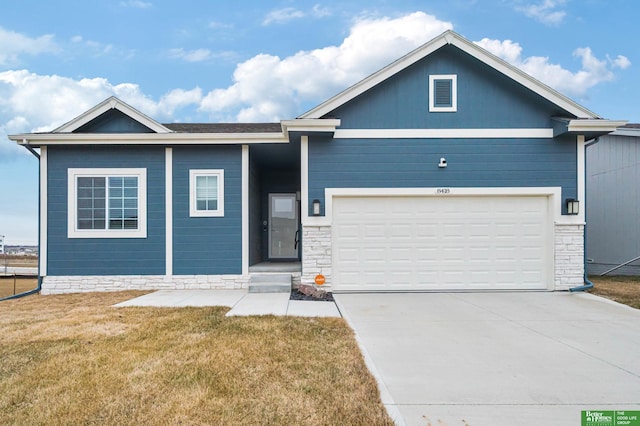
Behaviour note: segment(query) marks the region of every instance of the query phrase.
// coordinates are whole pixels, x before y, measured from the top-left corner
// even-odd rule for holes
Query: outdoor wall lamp
[[[314,199],[312,203],[313,205],[313,216],[319,216],[320,214],[320,207],[321,205],[320,200],[316,199]]]
[[[577,215],[579,212],[579,201],[572,198],[567,198],[565,201],[566,204],[567,214],[572,215]]]

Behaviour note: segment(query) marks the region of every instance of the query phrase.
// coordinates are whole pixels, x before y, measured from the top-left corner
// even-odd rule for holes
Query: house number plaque
[[[436,194],[449,194],[450,192],[450,188],[437,188],[436,190]]]

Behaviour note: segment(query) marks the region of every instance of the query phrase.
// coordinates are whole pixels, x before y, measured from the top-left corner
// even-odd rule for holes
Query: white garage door
[[[548,198],[544,196],[470,196],[428,197],[424,196],[386,197],[334,197],[333,202],[333,291],[481,290],[547,289],[551,280],[552,250],[551,223],[548,216]]]

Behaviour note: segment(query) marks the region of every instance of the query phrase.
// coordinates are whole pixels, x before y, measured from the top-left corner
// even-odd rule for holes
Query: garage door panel
[[[481,197],[336,197],[333,201],[333,280],[335,291],[473,289],[546,289],[550,270],[551,236],[547,197],[486,196]]]

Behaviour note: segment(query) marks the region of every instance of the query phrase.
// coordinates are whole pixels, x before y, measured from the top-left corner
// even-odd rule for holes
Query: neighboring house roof
[[[611,133],[611,135],[618,136],[625,136],[640,137],[640,123],[630,123],[623,126],[618,127],[615,132]]]
[[[481,61],[533,91],[578,118],[597,119],[601,117],[524,72],[456,33],[449,30],[399,59],[382,69],[300,116],[299,118],[321,118],[327,114],[363,93],[424,58],[447,44],[453,45],[470,55]]]

